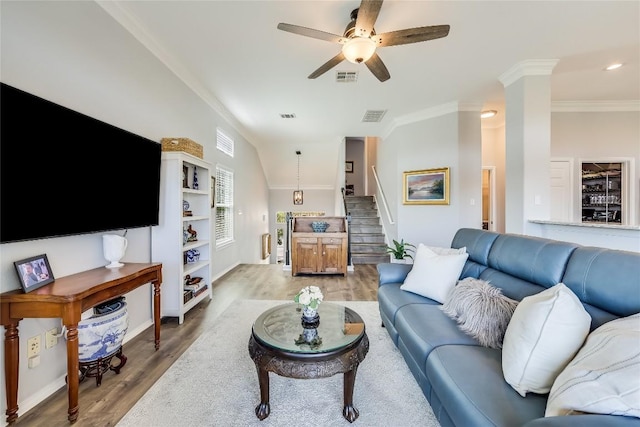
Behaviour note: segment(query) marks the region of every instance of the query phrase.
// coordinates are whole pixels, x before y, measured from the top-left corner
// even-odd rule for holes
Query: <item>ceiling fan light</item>
[[[374,41],[367,37],[353,37],[344,44],[342,48],[342,52],[347,60],[352,63],[359,63],[366,62],[375,53],[376,45]]]

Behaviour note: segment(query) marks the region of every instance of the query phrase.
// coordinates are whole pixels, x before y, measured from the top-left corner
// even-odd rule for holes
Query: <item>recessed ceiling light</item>
[[[624,64],[620,63],[615,63],[606,67],[605,70],[608,71],[614,70],[619,68]]]
[[[497,111],[495,110],[484,110],[486,111],[482,111],[480,117],[484,119],[484,118],[488,118],[493,117],[497,114]]]

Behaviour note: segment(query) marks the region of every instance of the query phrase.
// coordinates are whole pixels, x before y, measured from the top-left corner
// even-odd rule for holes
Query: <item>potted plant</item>
[[[405,242],[402,238],[400,241],[394,240],[393,241],[394,246],[387,246],[387,253],[391,253],[391,263],[407,263],[407,259],[413,260],[413,257],[410,252],[414,252],[416,247],[413,244]]]

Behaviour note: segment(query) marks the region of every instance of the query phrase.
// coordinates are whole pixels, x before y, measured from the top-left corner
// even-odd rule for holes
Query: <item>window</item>
[[[217,143],[216,145],[218,149],[231,157],[235,156],[234,155],[234,140],[223,132],[220,128],[217,128]]]
[[[233,194],[233,180],[234,176],[232,171],[220,166],[216,166],[216,174],[215,231],[216,245],[222,245],[233,241],[233,205],[234,201]]]

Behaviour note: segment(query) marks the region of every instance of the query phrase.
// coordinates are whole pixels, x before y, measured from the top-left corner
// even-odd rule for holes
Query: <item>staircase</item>
[[[386,250],[385,237],[382,230],[375,202],[373,196],[345,196],[347,212],[351,214],[350,236],[351,246],[351,257],[353,265],[362,264],[375,264],[389,262],[390,258]]]

